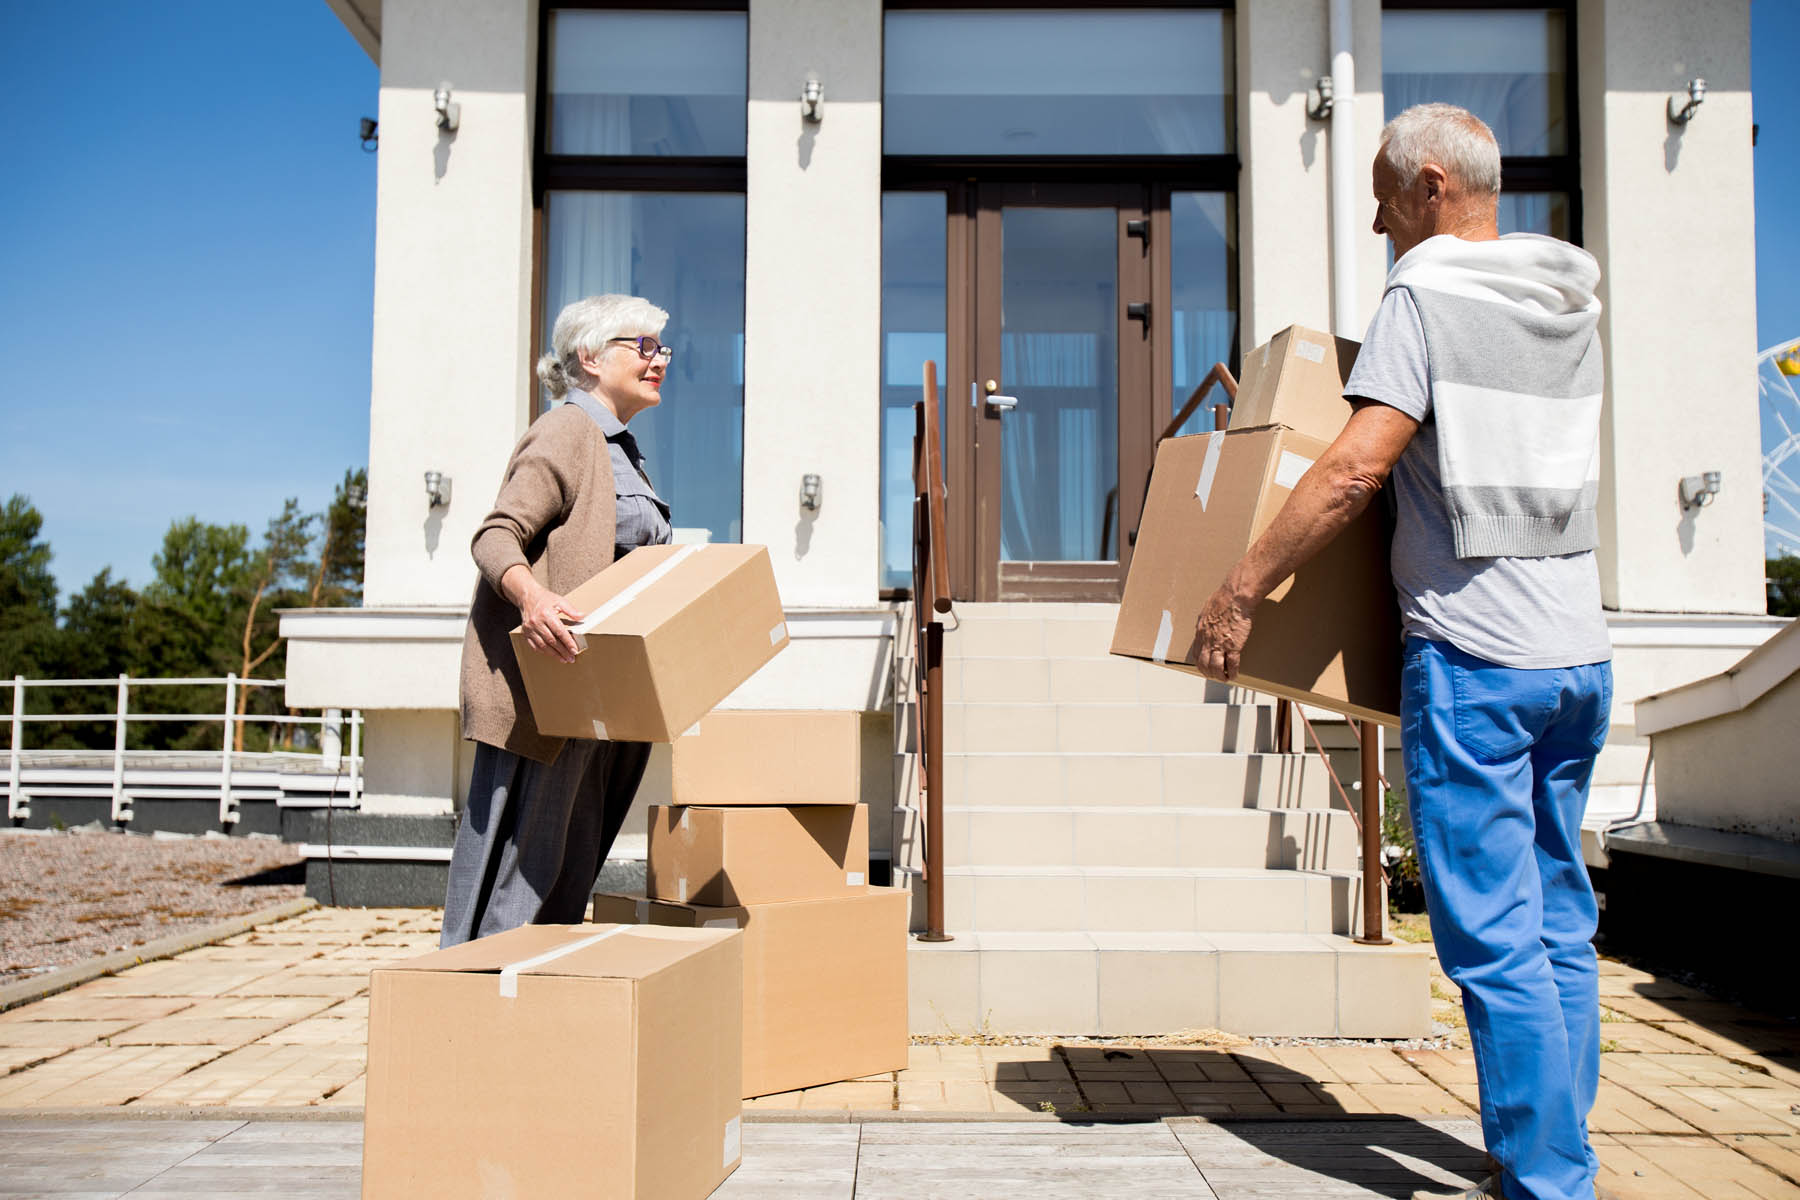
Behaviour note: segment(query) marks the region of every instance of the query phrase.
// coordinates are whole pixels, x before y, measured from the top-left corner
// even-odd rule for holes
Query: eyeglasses
[[[670,361],[674,352],[673,348],[660,343],[656,337],[649,335],[635,337],[622,337],[609,339],[610,342],[631,344],[642,359],[649,360],[659,360],[665,364]]]

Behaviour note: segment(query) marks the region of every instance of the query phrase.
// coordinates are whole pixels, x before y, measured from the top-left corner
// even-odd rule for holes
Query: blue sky
[[[321,509],[344,468],[366,464],[376,161],[355,140],[358,117],[376,114],[378,72],[321,0],[91,0],[77,5],[0,0],[0,78],[8,81],[8,118],[0,124],[0,481],[0,497],[23,491],[43,513],[64,595],[81,587],[103,566],[140,585],[170,521],[188,515],[260,529],[288,495]],[[1754,0],[1752,9],[1757,168],[1759,348],[1800,333],[1800,68],[1800,3]]]

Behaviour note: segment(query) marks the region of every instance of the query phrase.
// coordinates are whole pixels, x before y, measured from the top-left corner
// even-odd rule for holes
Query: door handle
[[[986,402],[989,408],[1002,412],[1014,410],[1018,403],[1017,397],[1004,395],[991,394],[986,397]]]
[[[1150,322],[1150,304],[1146,302],[1129,302],[1126,307],[1126,315],[1128,319],[1142,321],[1148,330]]]

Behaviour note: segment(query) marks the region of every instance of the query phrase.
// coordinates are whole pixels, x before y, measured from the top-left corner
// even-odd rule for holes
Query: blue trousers
[[[1501,1187],[1508,1200],[1592,1200],[1597,1162],[1588,1140],[1586,1120],[1597,1093],[1599,1050],[1595,900],[1581,853],[1580,826],[1596,756],[1607,735],[1612,695],[1610,663],[1535,670],[1502,667],[1441,642],[1410,638],[1405,645],[1401,720],[1409,809],[1433,936],[1440,961],[1461,992],[1478,1074],[1482,1126],[1488,1151],[1502,1166]]]

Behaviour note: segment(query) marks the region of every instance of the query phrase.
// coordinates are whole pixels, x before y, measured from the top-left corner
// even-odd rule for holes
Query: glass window
[[[554,191],[546,195],[546,252],[543,344],[549,346],[551,327],[564,304],[600,292],[639,294],[671,312],[663,339],[676,350],[667,370],[663,404],[636,417],[630,426],[645,456],[648,476],[671,508],[676,530],[705,530],[711,541],[741,541],[743,436],[743,352],[745,261],[745,201],[742,194]]]
[[[893,155],[1181,155],[1230,153],[1233,148],[1233,92],[1230,14],[1221,11],[1048,9],[989,11],[901,10],[886,14],[884,152]]]
[[[946,361],[946,198],[943,192],[889,192],[882,200],[881,485],[881,589],[911,587],[914,406],[921,396],[923,362],[937,363],[940,406],[944,401]],[[949,413],[940,407],[941,418],[947,421]]]
[[[746,153],[747,64],[747,16],[744,12],[579,10],[559,10],[550,15],[548,150],[553,155],[697,156],[740,156]]]
[[[1171,233],[1170,259],[1171,301],[1172,409],[1162,420],[1172,419],[1217,362],[1232,366],[1237,337],[1234,222],[1231,218],[1231,198],[1223,193],[1173,192],[1170,205]],[[1228,401],[1222,390],[1214,389],[1178,433],[1187,434],[1213,430],[1212,404]]]
[[[1570,238],[1568,195],[1561,192],[1531,193],[1510,193],[1503,191],[1498,202],[1498,226],[1501,233],[1526,232],[1542,234],[1566,240]]]
[[[1414,104],[1446,101],[1466,108],[1489,123],[1506,157],[1553,156],[1569,153],[1566,119],[1566,20],[1562,10],[1395,10],[1382,13],[1383,86],[1388,119]]]

